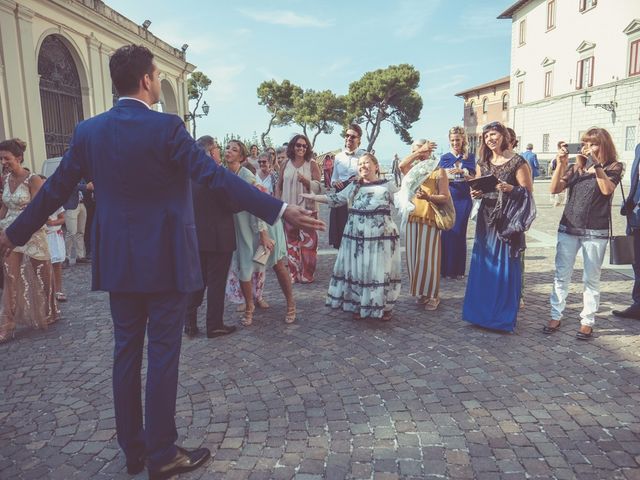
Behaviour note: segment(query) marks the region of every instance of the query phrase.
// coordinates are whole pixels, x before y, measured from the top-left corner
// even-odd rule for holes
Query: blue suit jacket
[[[67,200],[82,177],[94,182],[96,207],[93,228],[93,289],[117,292],[133,292],[192,291],[202,287],[190,180],[206,185],[247,211],[273,224],[282,208],[282,202],[258,190],[211,160],[189,135],[180,117],[153,111],[138,101],[124,99],[109,111],[78,124],[69,147],[58,168],[25,210],[5,232],[15,245],[23,245],[57,208]]]
[[[631,171],[631,180],[630,189],[625,203],[621,208],[620,214],[627,216],[628,224],[630,219],[628,215],[632,214],[635,208],[634,198],[639,187],[639,182],[640,152],[640,144],[637,144],[635,151],[635,156]],[[627,227],[627,233],[630,234],[630,224]]]

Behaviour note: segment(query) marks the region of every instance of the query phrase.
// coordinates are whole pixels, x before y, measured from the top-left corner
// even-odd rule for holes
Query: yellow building
[[[479,148],[482,134],[482,127],[488,123],[495,121],[499,121],[508,126],[509,118],[509,99],[510,77],[506,76],[497,80],[476,86],[455,94],[455,95],[464,99],[464,126],[468,136],[469,146],[470,151],[475,154]]]
[[[19,137],[29,144],[24,164],[33,171],[39,172],[44,159],[62,155],[69,143],[73,129],[78,122],[107,110],[113,106],[116,97],[110,78],[108,63],[111,53],[122,45],[135,43],[144,45],[154,53],[156,63],[162,73],[162,99],[158,109],[183,116],[188,111],[186,78],[196,68],[185,60],[186,45],[182,49],[175,48],[153,35],[146,26],[136,24],[98,0],[0,0],[0,139]]]

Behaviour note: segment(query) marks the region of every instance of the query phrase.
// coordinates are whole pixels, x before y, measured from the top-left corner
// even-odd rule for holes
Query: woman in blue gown
[[[449,178],[449,188],[456,212],[456,220],[452,229],[448,231],[442,231],[441,238],[442,255],[441,260],[441,277],[461,278],[465,274],[467,250],[466,240],[467,226],[472,207],[472,200],[466,178],[470,176],[474,177],[476,172],[475,159],[473,154],[468,153],[468,146],[464,127],[455,126],[449,130],[449,138],[451,151],[442,155],[438,166],[446,170]]]
[[[489,224],[489,217],[498,200],[498,191],[508,196],[516,187],[522,187],[532,193],[532,178],[530,168],[526,160],[511,150],[509,144],[509,136],[505,126],[499,122],[493,122],[483,127],[483,141],[480,148],[480,157],[477,163],[477,177],[492,174],[500,180],[494,192],[483,194],[479,191],[471,190],[472,197],[482,199],[477,219],[476,233],[463,308],[463,318],[470,323],[487,328],[511,332],[515,327],[520,301],[521,277],[521,265],[519,256],[512,254],[510,245],[500,239],[496,228]]]

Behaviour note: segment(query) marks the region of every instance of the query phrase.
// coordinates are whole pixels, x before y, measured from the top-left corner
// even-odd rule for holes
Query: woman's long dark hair
[[[486,133],[492,130],[499,132],[502,136],[502,141],[500,147],[502,151],[510,150],[510,135],[505,125],[498,121],[487,124],[483,127],[482,136],[482,141],[480,146],[478,164],[485,167],[489,165],[490,160],[493,156],[493,152],[486,144],[484,137]]]
[[[297,134],[290,140],[287,146],[287,157],[291,160],[295,159],[295,145],[299,139],[303,139],[307,143],[307,148],[305,152],[304,159],[306,162],[310,161],[313,153],[311,147],[311,143],[305,135],[301,134]]]

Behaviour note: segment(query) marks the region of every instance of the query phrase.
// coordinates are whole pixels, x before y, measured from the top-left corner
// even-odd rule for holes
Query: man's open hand
[[[288,204],[284,212],[283,217],[286,222],[304,230],[319,230],[324,231],[326,227],[325,223],[317,219],[312,216],[313,212],[305,209],[299,206]]]

